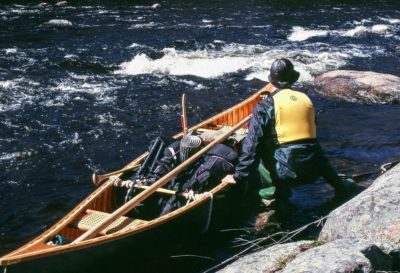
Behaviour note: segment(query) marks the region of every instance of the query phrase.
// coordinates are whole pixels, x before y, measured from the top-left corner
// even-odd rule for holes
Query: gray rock
[[[391,270],[393,266],[393,259],[381,250],[371,242],[366,240],[358,241],[347,239],[340,239],[325,244],[315,241],[303,241],[273,246],[259,252],[247,255],[241,258],[218,272],[221,273],[289,273],[337,273],[344,272],[348,273],[357,272],[372,273],[378,270]]]
[[[378,103],[398,103],[400,100],[400,77],[392,75],[372,72],[368,71],[364,72],[360,71],[342,70],[335,71],[331,71],[318,76],[313,80],[316,87],[316,92],[323,93],[321,94],[342,98],[347,101],[355,102]]]
[[[313,241],[299,241],[299,242],[277,245],[273,246],[261,251],[244,256],[234,262],[218,272],[223,273],[256,273],[263,272],[265,273],[270,272],[274,272],[284,267],[288,262],[296,257],[300,253],[306,250],[311,248],[316,243]]]
[[[342,239],[330,242],[318,247],[312,248],[298,255],[284,267],[285,268],[278,273],[336,273],[343,272],[349,273],[364,272],[362,273],[376,272],[376,270],[392,270],[392,261],[391,257],[383,252],[371,242],[367,241],[355,241],[347,239]]]
[[[370,187],[348,202],[330,213],[324,226],[319,236],[320,240],[330,241],[342,238],[361,239],[367,239],[373,242],[387,252],[400,249],[400,163],[398,165],[376,179]]]
[[[64,19],[53,19],[44,24],[58,27],[69,27],[73,26],[72,22]]]

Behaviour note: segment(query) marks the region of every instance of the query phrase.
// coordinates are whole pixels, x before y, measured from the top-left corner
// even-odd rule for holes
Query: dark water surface
[[[400,5],[398,1],[301,1],[171,1],[160,1],[162,8],[152,9],[150,1],[68,1],[66,5],[46,4],[35,1],[0,1],[0,196],[0,255],[23,244],[46,229],[95,189],[89,180],[93,171],[101,173],[118,169],[143,152],[149,141],[163,131],[167,136],[179,131],[180,97],[183,92],[187,93],[189,123],[194,124],[238,102],[265,84],[271,62],[278,57],[290,57],[301,74],[299,87],[316,75],[334,69],[368,70],[400,76]],[[319,138],[329,157],[340,172],[353,173],[375,170],[383,163],[397,160],[400,155],[400,109],[398,105],[366,105],[345,103],[312,95],[318,112]],[[300,208],[311,210],[313,216],[299,222],[310,220],[319,213],[318,209],[313,209],[333,194],[330,190],[319,183],[298,189],[293,200]],[[73,26],[61,26],[48,23],[52,19],[69,20]],[[216,245],[213,253],[225,253],[225,247]],[[216,254],[214,262],[220,258]]]

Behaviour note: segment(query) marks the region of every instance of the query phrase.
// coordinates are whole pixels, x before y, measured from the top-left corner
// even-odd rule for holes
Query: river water
[[[173,0],[160,2],[161,8],[151,8],[155,1],[70,1],[60,4],[35,1],[4,1],[0,3],[0,189],[0,254],[4,254],[33,238],[51,225],[93,190],[90,178],[93,171],[100,173],[116,170],[144,151],[148,143],[161,132],[169,136],[180,130],[180,96],[186,92],[188,99],[188,122],[192,125],[238,102],[266,84],[269,67],[276,57],[290,58],[301,73],[298,88],[318,74],[335,69],[370,70],[400,76],[400,4],[397,0],[371,1],[268,1],[224,1],[220,0],[186,1]],[[321,143],[335,167],[342,173],[354,173],[375,170],[383,163],[397,160],[400,155],[400,109],[398,105],[366,105],[340,102],[310,93],[318,113],[318,132]],[[318,205],[331,196],[333,192],[318,184],[299,189],[295,194],[293,203],[318,215]],[[53,19],[69,20],[63,25],[48,22]]]

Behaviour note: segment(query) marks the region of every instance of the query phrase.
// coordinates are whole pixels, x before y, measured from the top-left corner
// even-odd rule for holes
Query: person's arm
[[[261,144],[265,129],[270,119],[267,113],[268,108],[267,108],[265,103],[260,103],[255,107],[248,129],[248,133],[242,145],[242,149],[239,158],[239,162],[236,167],[234,177],[235,181],[239,183],[246,180],[250,175],[256,171],[260,160],[258,150]]]

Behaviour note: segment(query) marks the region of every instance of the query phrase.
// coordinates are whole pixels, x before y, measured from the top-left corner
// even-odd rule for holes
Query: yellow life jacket
[[[283,89],[274,94],[273,94],[275,117],[275,128],[277,135],[277,140],[279,144],[283,144],[300,140],[312,139],[316,139],[315,111],[312,103],[308,96],[300,92],[289,89]]]

